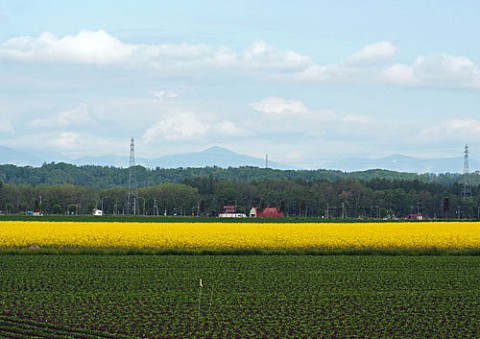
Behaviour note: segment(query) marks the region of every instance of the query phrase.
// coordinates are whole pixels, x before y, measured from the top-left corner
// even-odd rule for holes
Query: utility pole
[[[131,214],[136,215],[138,210],[138,194],[136,178],[135,173],[135,160],[134,139],[131,137],[130,150],[129,168],[128,175],[129,173],[128,182],[127,205],[127,214]]]
[[[463,185],[461,195],[463,198],[467,198],[471,197],[471,187],[469,175],[469,150],[468,145],[465,146],[464,154],[464,158],[463,179]]]

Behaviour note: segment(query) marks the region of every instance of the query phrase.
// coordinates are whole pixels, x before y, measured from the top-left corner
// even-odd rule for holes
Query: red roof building
[[[224,209],[222,213],[226,214],[229,213],[236,213],[236,207],[233,205],[226,205],[223,207]]]
[[[253,207],[250,212],[250,217],[270,218],[277,218],[284,217],[284,213],[277,210],[277,208],[273,207],[268,207],[263,210],[258,210],[260,209]]]

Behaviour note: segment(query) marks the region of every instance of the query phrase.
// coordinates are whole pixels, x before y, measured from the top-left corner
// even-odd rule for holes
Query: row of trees
[[[0,165],[0,178],[4,183],[20,185],[69,185],[94,187],[100,189],[125,186],[129,177],[131,169],[135,172],[135,177],[139,187],[149,187],[165,183],[182,183],[193,178],[213,178],[217,180],[225,180],[239,182],[259,182],[269,180],[285,180],[294,181],[301,180],[309,182],[313,182],[325,180],[330,182],[347,179],[352,179],[364,182],[379,178],[394,180],[433,182],[446,186],[451,185],[462,179],[462,175],[457,173],[433,174],[425,174],[405,173],[378,169],[356,172],[345,172],[321,169],[315,170],[282,170],[267,168],[250,167],[250,166],[234,168],[205,167],[201,168],[177,168],[173,169],[157,168],[153,169],[137,166],[130,168],[122,168],[90,165],[80,166],[64,163],[46,163],[40,167],[5,165]],[[475,185],[480,184],[480,171],[468,175],[469,182]]]
[[[217,179],[210,176],[185,179],[180,183],[171,182],[139,188],[137,194],[129,195],[128,187],[120,186],[98,189],[91,186],[81,186],[69,184],[51,185],[29,185],[5,183],[0,183],[0,210],[4,213],[22,213],[36,210],[51,214],[90,214],[94,208],[101,209],[107,214],[184,215],[205,215],[214,216],[221,212],[224,205],[236,205],[238,211],[248,214],[251,207],[276,207],[283,210],[286,216],[340,218],[372,218],[397,217],[402,218],[412,213],[420,213],[431,218],[478,218],[480,214],[479,186],[472,186],[470,197],[461,197],[462,184],[458,182],[448,185],[416,180],[393,180],[377,178],[365,181],[348,178],[334,181],[322,180],[284,179],[252,181]]]

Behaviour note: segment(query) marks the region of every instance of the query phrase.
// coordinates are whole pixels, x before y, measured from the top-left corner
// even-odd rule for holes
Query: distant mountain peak
[[[225,148],[218,146],[212,146],[202,151],[196,152],[194,153],[201,154],[221,155],[241,155],[239,154],[234,152],[226,148]]]
[[[248,166],[261,167],[265,167],[265,161],[262,159],[247,155],[239,154],[228,149],[218,146],[213,146],[201,151],[197,152],[169,155],[150,160],[144,159],[141,161],[149,167],[162,167],[167,168],[190,167],[200,167],[215,166],[224,168]],[[279,169],[295,169],[291,166],[274,162],[269,162],[269,167]]]
[[[213,152],[220,151],[224,151],[233,152],[225,148],[218,146],[214,145],[216,146],[212,146],[204,150],[203,152],[208,152],[212,151]]]

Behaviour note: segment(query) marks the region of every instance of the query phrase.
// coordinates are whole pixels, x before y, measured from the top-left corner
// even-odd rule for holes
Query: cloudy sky
[[[0,5],[0,146],[36,151],[51,150],[70,158],[111,154],[128,156],[130,137],[135,137],[137,157],[152,158],[170,154],[199,151],[215,145],[258,157],[309,169],[319,168],[328,161],[351,157],[377,157],[400,154],[425,158],[461,156],[467,142],[472,156],[480,155],[480,19],[480,2],[475,0],[376,0],[329,0],[156,1],[90,0],[1,0]]]

